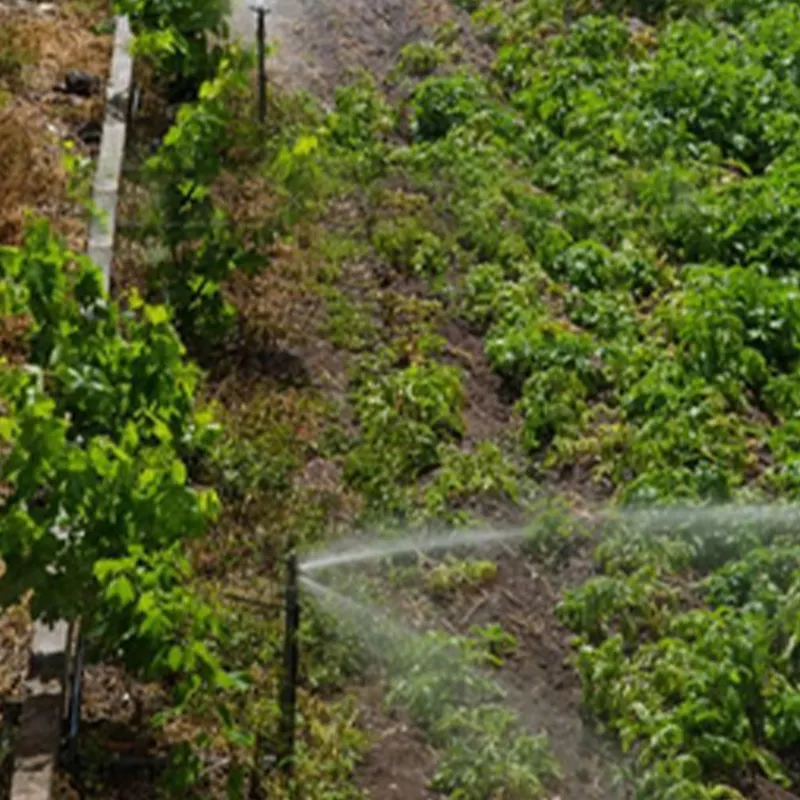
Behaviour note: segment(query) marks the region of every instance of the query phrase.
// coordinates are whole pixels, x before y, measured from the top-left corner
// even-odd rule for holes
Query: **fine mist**
[[[581,523],[600,534],[622,527],[639,536],[690,536],[698,541],[705,537],[713,538],[722,533],[747,535],[754,534],[767,541],[771,536],[800,531],[800,505],[712,505],[699,507],[682,506],[611,508],[580,514]],[[379,540],[363,537],[342,541],[320,552],[309,554],[301,560],[301,570],[306,574],[330,568],[379,561],[396,556],[450,551],[462,548],[477,548],[524,540],[534,532],[541,519],[536,514],[526,527],[507,529],[460,529],[442,533],[405,535]]]

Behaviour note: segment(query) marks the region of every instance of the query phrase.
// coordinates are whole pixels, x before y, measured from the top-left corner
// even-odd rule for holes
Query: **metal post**
[[[74,669],[69,694],[70,698],[68,714],[67,749],[67,762],[73,768],[77,768],[78,756],[78,739],[82,701],[82,686],[85,656],[85,640],[82,633],[78,633]]]
[[[257,28],[256,37],[257,41],[258,79],[258,106],[259,122],[263,126],[266,120],[266,100],[267,78],[265,59],[266,39],[266,29],[265,20],[268,10],[266,9],[264,0],[259,0],[256,4],[249,7],[257,14]]]
[[[296,718],[296,690],[298,673],[299,649],[298,634],[300,615],[298,588],[297,557],[292,551],[287,560],[287,579],[285,593],[285,612],[284,662],[283,683],[281,688],[280,765],[287,775],[291,774],[294,755]]]

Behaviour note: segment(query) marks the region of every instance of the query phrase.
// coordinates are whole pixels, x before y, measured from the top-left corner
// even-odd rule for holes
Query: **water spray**
[[[633,525],[639,530],[653,535],[690,530],[697,533],[722,528],[734,529],[747,525],[757,526],[763,532],[777,533],[800,529],[800,505],[712,505],[699,507],[683,506],[669,506],[646,508],[626,508],[604,509],[580,515],[585,524],[601,527],[608,524]],[[479,530],[457,530],[434,535],[416,535],[380,541],[359,539],[351,539],[317,554],[309,554],[300,564],[301,571],[307,575],[320,570],[382,560],[394,556],[454,550],[463,547],[476,547],[501,544],[526,538],[536,526],[535,517],[529,526],[522,528]]]

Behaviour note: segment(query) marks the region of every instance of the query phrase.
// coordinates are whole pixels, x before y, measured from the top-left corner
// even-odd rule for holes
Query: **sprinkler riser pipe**
[[[285,773],[290,774],[292,770],[295,746],[296,720],[296,694],[299,664],[299,637],[300,611],[298,587],[298,567],[296,554],[292,552],[287,559],[287,576],[285,592],[285,621],[283,667],[283,676],[280,699],[281,715],[279,737],[279,763]]]

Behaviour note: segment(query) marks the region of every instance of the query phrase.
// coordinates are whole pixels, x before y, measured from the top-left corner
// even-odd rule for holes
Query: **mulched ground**
[[[31,211],[49,218],[75,249],[83,249],[86,241],[86,214],[67,194],[67,175],[62,162],[65,143],[71,143],[74,155],[87,160],[84,174],[91,181],[91,160],[97,152],[104,107],[104,85],[111,53],[110,8],[102,2],[29,2],[25,0],[0,0],[0,199],[0,244],[18,243],[27,213]]]

